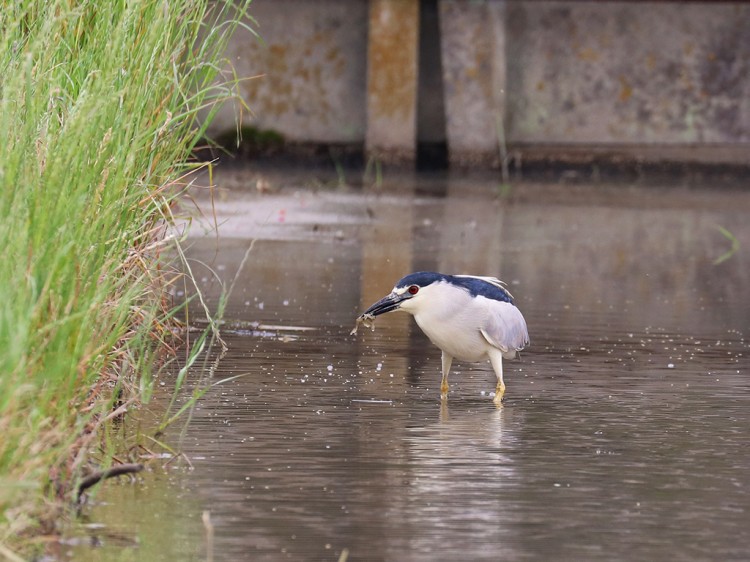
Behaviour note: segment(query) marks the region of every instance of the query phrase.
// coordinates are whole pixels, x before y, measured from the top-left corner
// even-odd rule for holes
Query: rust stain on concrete
[[[629,82],[626,77],[621,75],[619,78],[620,88],[620,92],[618,98],[620,102],[627,102],[632,96],[633,92],[633,88]]]
[[[581,60],[589,62],[595,62],[599,60],[600,54],[594,49],[590,47],[586,47],[578,50],[577,53],[577,57]]]
[[[391,119],[408,119],[413,117],[416,92],[417,66],[417,57],[418,2],[411,0],[376,0],[371,3],[370,14],[370,35],[368,59],[368,95],[371,99],[371,109],[375,112],[373,117],[385,117]]]

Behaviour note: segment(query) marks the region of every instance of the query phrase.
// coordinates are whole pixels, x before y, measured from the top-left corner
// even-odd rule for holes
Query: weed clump
[[[126,411],[129,401],[149,398],[152,366],[171,337],[164,300],[165,270],[158,264],[174,200],[192,167],[188,158],[215,113],[214,103],[232,94],[230,86],[216,86],[226,41],[243,19],[249,1],[187,0],[128,2],[22,0],[5,4],[0,13],[0,220],[0,436],[0,544],[39,526],[42,503],[73,493],[100,423]]]

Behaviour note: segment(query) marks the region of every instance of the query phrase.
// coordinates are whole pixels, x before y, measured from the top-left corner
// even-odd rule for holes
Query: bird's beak
[[[406,293],[407,296],[399,295],[393,292],[370,306],[363,314],[363,316],[370,315],[374,317],[398,309],[403,301],[410,296]]]

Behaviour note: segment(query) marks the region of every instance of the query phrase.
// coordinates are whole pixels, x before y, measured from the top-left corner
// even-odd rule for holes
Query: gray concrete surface
[[[611,2],[511,2],[506,19],[509,101],[507,111],[509,135],[514,141],[529,142],[646,143],[747,143],[750,138],[750,6],[730,4]]]
[[[639,158],[717,161],[747,164],[750,145],[750,4],[711,2],[635,2],[438,0],[440,38],[427,43],[439,46],[443,79],[442,88],[419,92],[417,112],[431,142],[447,140],[451,161],[497,163],[504,143],[509,150],[553,152],[558,146],[568,151],[600,154],[617,152]],[[243,83],[239,90],[253,111],[241,114],[243,123],[278,131],[293,142],[345,144],[413,155],[415,142],[413,100],[419,78],[415,71],[415,0],[255,0],[251,8],[262,43],[245,33],[233,39],[228,54],[238,76],[259,76]],[[425,127],[432,110],[418,112],[421,106],[445,107],[444,126]],[[212,128],[212,133],[233,128],[237,112],[226,108]],[[384,16],[401,12],[401,16],[390,21]]]

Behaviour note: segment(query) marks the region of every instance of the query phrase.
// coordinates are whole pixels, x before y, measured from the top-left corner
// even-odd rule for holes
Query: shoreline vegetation
[[[124,2],[22,0],[6,4],[0,14],[0,182],[0,241],[3,257],[0,270],[0,558],[22,559],[17,553],[34,549],[34,536],[55,531],[56,519],[75,503],[77,492],[95,470],[109,470],[115,453],[102,429],[129,409],[149,400],[154,377],[176,340],[171,318],[175,312],[165,293],[176,274],[160,256],[180,242],[167,236],[173,202],[191,180],[191,172],[200,166],[189,159],[221,102],[233,97],[237,77],[221,75],[225,45],[238,26],[245,28],[249,1],[195,0]],[[184,378],[183,368],[174,384]]]

